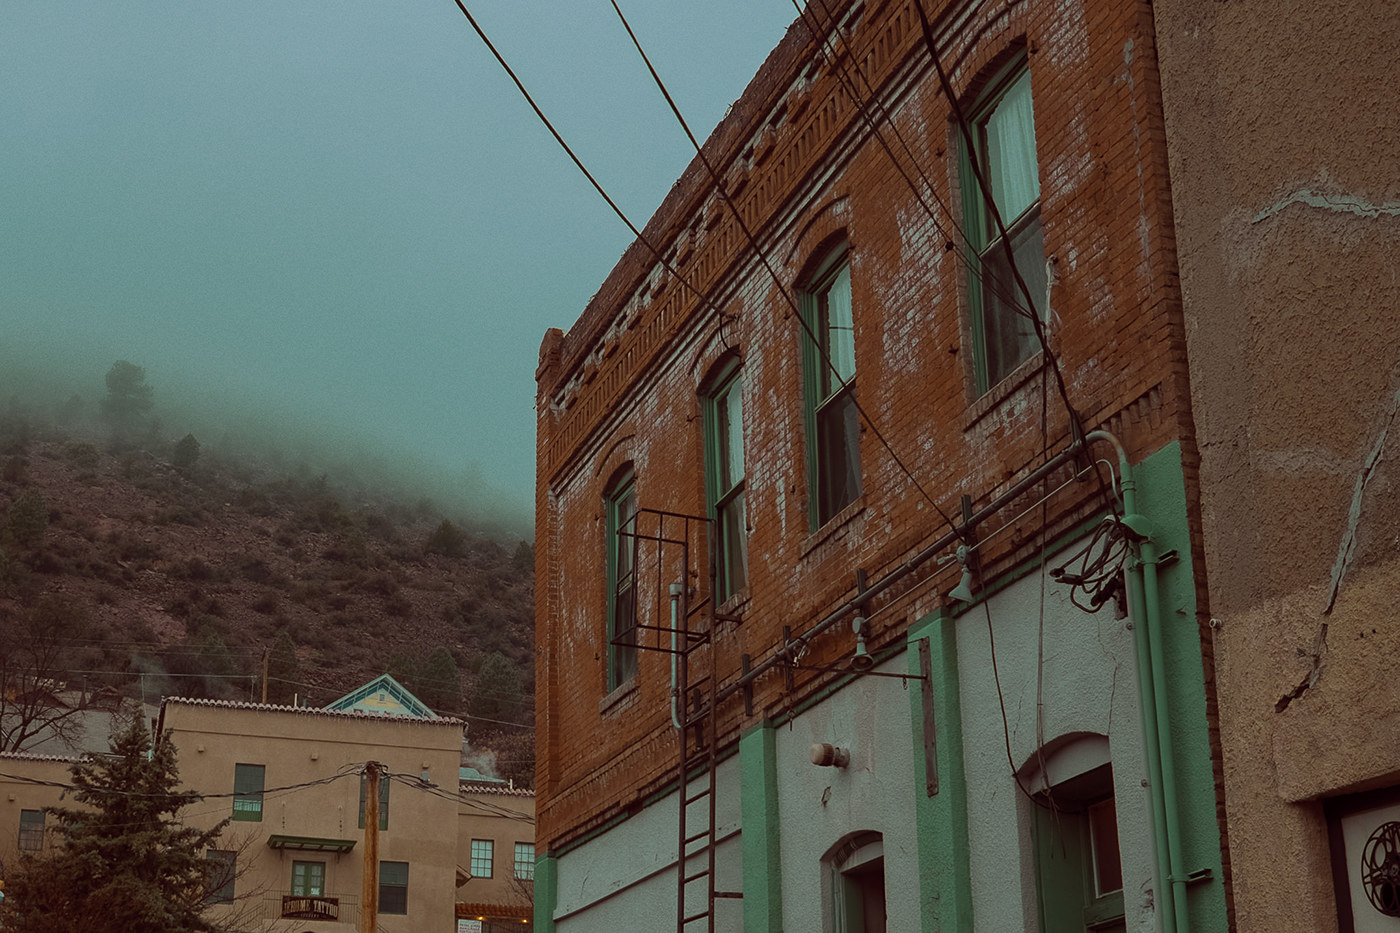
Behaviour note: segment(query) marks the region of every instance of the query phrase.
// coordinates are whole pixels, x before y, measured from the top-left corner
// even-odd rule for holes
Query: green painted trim
[[[557,905],[558,859],[551,854],[541,854],[536,857],[533,887],[533,933],[555,933],[556,927],[554,916]]]
[[[740,800],[741,807],[743,884],[743,927],[746,933],[782,933],[782,863],[777,798],[777,765],[775,733],[772,723],[766,721],[740,738],[739,744],[741,777]]]
[[[1166,676],[1163,688],[1171,729],[1162,740],[1172,742],[1179,804],[1179,831],[1185,867],[1189,874],[1208,869],[1211,878],[1186,887],[1190,927],[1194,931],[1225,931],[1227,926],[1220,830],[1217,819],[1215,781],[1210,752],[1202,647],[1196,616],[1195,572],[1191,557],[1186,484],[1180,442],[1172,442],[1134,466],[1138,511],[1152,520],[1155,549],[1158,555],[1175,549],[1178,560],[1158,567],[1159,618]]]
[[[918,687],[934,690],[939,791],[934,797],[927,796],[920,688],[910,690],[911,731],[914,753],[913,811],[916,825],[921,930],[930,933],[973,929],[966,776],[963,766],[962,722],[955,619],[944,614],[934,614],[912,625],[908,634],[908,662],[911,673],[918,675],[917,641],[926,637],[930,643],[933,681]]]

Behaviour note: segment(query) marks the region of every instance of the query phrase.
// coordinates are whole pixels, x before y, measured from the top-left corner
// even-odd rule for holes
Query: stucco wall
[[[560,933],[621,930],[635,927],[642,917],[653,929],[666,929],[675,925],[677,886],[675,871],[678,845],[678,795],[674,792],[654,801],[604,833],[558,856],[555,919]],[[718,840],[716,885],[719,890],[737,891],[743,888],[742,857],[739,834],[741,801],[738,758],[732,755],[717,766],[716,836]],[[718,931],[741,930],[738,901],[721,901],[716,914]],[[705,882],[701,880],[687,888],[688,912],[704,909]],[[702,809],[708,803],[703,800],[693,803],[689,811],[692,833],[706,825]],[[707,777],[691,781],[686,792],[692,797],[707,785]],[[688,869],[691,874],[703,868],[702,859],[692,859]]]
[[[1154,879],[1142,740],[1132,635],[1126,620],[1115,620],[1111,606],[1092,616],[1071,605],[1065,587],[1046,578],[1043,588],[1043,665],[1041,658],[1042,580],[1035,573],[1018,581],[958,618],[957,638],[967,787],[973,910],[978,931],[1037,929],[1036,894],[1030,838],[1031,803],[1015,784],[1006,745],[1018,771],[1032,765],[1037,748],[1078,732],[1107,736],[1111,753],[1123,872],[1127,929],[1152,928]],[[988,615],[994,636],[999,692],[993,670]],[[1047,557],[1046,569],[1064,563],[1068,551]],[[1037,686],[1042,714],[1037,736]]]
[[[1400,401],[1400,126],[1400,10],[1392,3],[1159,0],[1154,4],[1194,411],[1201,457],[1201,507],[1212,616],[1235,906],[1239,930],[1335,930],[1337,926],[1321,801],[1324,796],[1393,782],[1400,769],[1400,697],[1392,663],[1400,649],[1394,604],[1400,585],[1395,533],[1400,513],[1396,468]]]

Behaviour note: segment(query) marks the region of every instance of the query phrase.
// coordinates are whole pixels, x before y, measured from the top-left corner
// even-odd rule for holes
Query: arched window
[[[1092,930],[1107,933],[1126,930],[1122,872],[1112,768],[1106,736],[1087,734],[1069,738],[1033,758],[1024,785],[1036,792],[1033,834],[1038,902],[1043,933]]]
[[[709,517],[714,521],[716,603],[723,603],[747,584],[747,537],[742,402],[743,378],[738,359],[731,359],[719,366],[708,384],[704,399],[706,484]]]
[[[987,392],[1039,349],[1030,314],[1046,314],[1046,284],[1045,253],[1040,211],[1040,190],[1030,74],[1023,56],[996,73],[973,108],[973,152],[964,151],[960,175],[966,229],[976,255],[969,264],[970,320],[977,394]],[[972,170],[974,160],[988,186],[985,195]],[[994,204],[1007,232],[1003,238],[989,205]],[[1026,307],[1026,296],[1017,282],[1017,273],[1029,292],[1032,307]]]
[[[615,689],[634,677],[637,671],[635,566],[636,550],[636,477],[630,467],[621,472],[609,485],[605,495],[606,523],[605,536],[607,579],[606,589],[608,630],[608,690]]]
[[[828,253],[803,292],[803,314],[809,329],[804,330],[804,374],[812,528],[819,528],[859,496],[862,489],[859,443],[859,415],[855,401],[856,362],[849,254],[844,244]]]
[[[829,933],[886,933],[885,878],[882,837],[878,832],[865,831],[848,836],[830,850],[823,860],[827,875],[830,904],[826,928]]]

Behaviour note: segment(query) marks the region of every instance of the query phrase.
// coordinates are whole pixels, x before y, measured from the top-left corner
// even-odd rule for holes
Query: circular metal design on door
[[[1368,898],[1375,909],[1386,916],[1400,917],[1400,822],[1393,821],[1382,824],[1374,831],[1365,844],[1361,860],[1361,881]]]

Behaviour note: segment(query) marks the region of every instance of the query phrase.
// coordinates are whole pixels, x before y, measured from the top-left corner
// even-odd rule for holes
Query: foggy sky
[[[544,329],[571,325],[631,237],[557,148],[449,0],[6,0],[0,7],[0,364],[84,382],[94,402],[110,363],[123,358],[145,367],[160,408],[238,412],[246,419],[342,432],[455,477],[528,515],[533,493],[533,374]],[[637,225],[642,226],[694,154],[605,0],[477,2],[470,8],[563,134]],[[797,14],[787,0],[632,0],[620,3],[699,137],[716,124]]]

